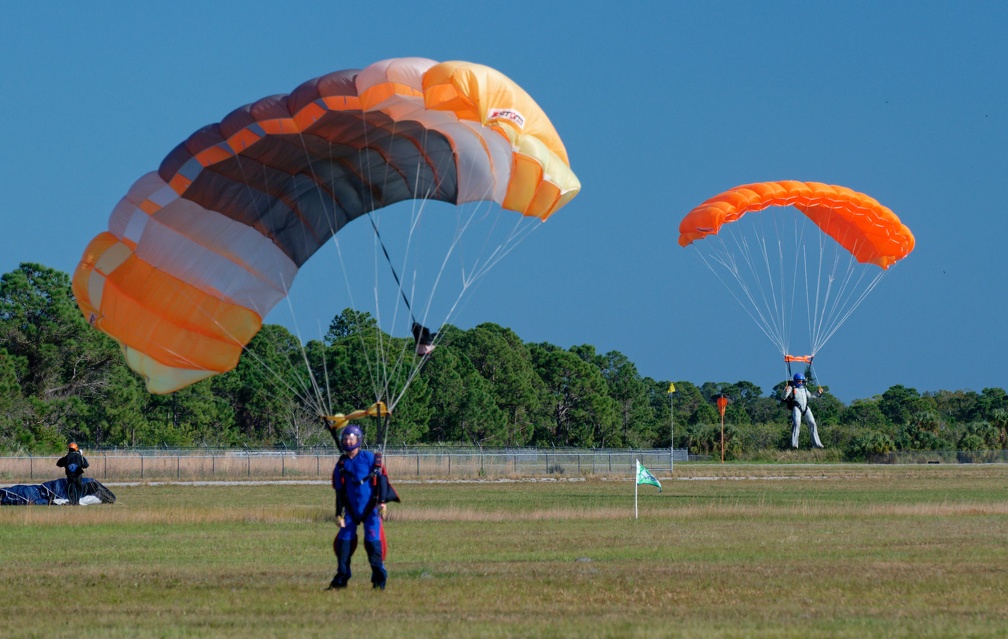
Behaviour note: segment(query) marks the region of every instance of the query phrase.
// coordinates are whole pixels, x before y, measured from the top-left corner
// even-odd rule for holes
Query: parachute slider
[[[347,414],[339,413],[332,415],[322,415],[323,419],[328,422],[327,426],[331,431],[335,431],[344,427],[351,421],[370,416],[384,417],[391,414],[384,403],[380,401],[365,409],[358,409]]]
[[[788,363],[793,362],[801,362],[811,364],[814,356],[810,355],[801,356],[797,356],[785,354],[784,361]]]
[[[799,362],[808,364],[810,368],[812,366],[813,355],[796,356],[788,354],[783,355],[787,366],[788,380],[787,384],[790,385],[791,381],[791,362]]]
[[[427,328],[415,322],[412,325],[412,333],[416,343],[416,354],[420,356],[426,356],[433,352],[435,347],[433,342],[437,334],[432,332]]]

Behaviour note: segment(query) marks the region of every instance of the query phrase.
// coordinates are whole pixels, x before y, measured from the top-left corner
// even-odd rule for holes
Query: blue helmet
[[[363,439],[363,433],[359,426],[351,423],[344,427],[340,436],[340,447],[345,452],[349,452],[360,447]],[[356,442],[352,445],[348,445],[345,440],[350,435],[354,435],[356,438]]]
[[[804,376],[800,373],[796,373],[793,377],[793,381],[795,385],[800,385],[804,384],[805,380]]]

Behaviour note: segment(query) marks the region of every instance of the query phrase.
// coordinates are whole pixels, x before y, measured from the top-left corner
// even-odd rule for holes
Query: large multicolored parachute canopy
[[[678,245],[694,247],[705,263],[719,277],[764,332],[786,356],[790,353],[793,329],[805,322],[809,334],[808,351],[810,360],[858,306],[890,267],[907,256],[914,249],[914,236],[892,211],[871,197],[845,187],[814,182],[778,181],[742,185],[718,194],[690,211],[680,222]]]
[[[296,274],[307,259],[350,221],[397,201],[426,198],[455,204],[492,200],[505,210],[544,220],[578,194],[581,185],[570,168],[564,145],[544,112],[523,89],[499,72],[477,64],[402,58],[378,62],[364,69],[339,71],[304,83],[289,94],[268,97],[235,110],[218,123],[201,128],[167,155],[157,171],[141,177],[112,212],[108,229],[90,242],[73,277],[74,292],[87,321],[120,342],[129,365],[147,379],[148,391],[164,394],[232,368],[272,308],[285,297]]]

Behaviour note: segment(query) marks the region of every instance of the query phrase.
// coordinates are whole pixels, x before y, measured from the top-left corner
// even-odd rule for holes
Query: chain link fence
[[[392,478],[452,479],[530,477],[633,476],[636,459],[653,472],[671,471],[676,463],[702,460],[710,457],[689,455],[685,449],[611,450],[476,449],[460,448],[426,449],[388,449],[384,452],[384,462]],[[339,454],[333,448],[294,450],[134,450],[84,451],[90,465],[85,474],[101,481],[208,481],[285,479],[328,480]],[[0,456],[0,481],[44,481],[62,476],[63,470],[56,467],[57,456]]]
[[[867,460],[871,463],[888,464],[968,464],[995,463],[1008,463],[1008,450],[993,450],[989,451],[901,451],[872,456]]]
[[[674,464],[711,460],[710,456],[691,455],[684,449],[651,449],[639,450],[617,449],[489,449],[445,448],[387,448],[384,454],[385,465],[393,479],[497,479],[533,477],[633,476],[637,459],[653,473],[673,472]],[[86,475],[102,481],[229,481],[254,480],[329,480],[338,455],[334,448],[286,450],[123,450],[85,451],[90,464]],[[1008,463],[1008,451],[903,451],[872,457],[868,463],[889,464],[929,464]],[[22,456],[0,456],[0,483],[49,481],[63,476],[63,470],[55,466],[58,456]]]

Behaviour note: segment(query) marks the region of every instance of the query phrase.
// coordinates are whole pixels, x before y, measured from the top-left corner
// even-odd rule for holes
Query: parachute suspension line
[[[447,315],[451,317],[469,288],[478,283],[499,261],[513,250],[526,237],[537,228],[539,224],[531,224],[522,229],[523,221],[522,216],[517,216],[515,223],[498,246],[491,250],[490,254],[482,259],[476,259],[470,267],[468,275],[463,267],[461,290]],[[435,289],[445,273],[448,262],[456,253],[460,246],[463,237],[476,219],[481,207],[476,207],[457,227],[455,236],[442,262],[435,280]],[[495,219],[483,249],[477,251],[478,255],[486,251],[486,246],[500,217]],[[486,211],[490,212],[491,206],[487,205]]]
[[[712,250],[710,257],[733,276],[740,290],[749,303],[745,304],[736,292],[734,286],[729,286],[708,260],[704,251],[698,249],[697,253],[709,268],[722,282],[760,329],[783,352],[787,351],[782,330],[786,288],[781,281],[779,294],[775,285],[766,234],[752,233],[752,240],[745,234],[744,227],[725,226],[717,237],[717,243],[707,246],[720,247],[720,251]],[[751,242],[760,247],[758,254],[763,257],[763,265],[756,267],[755,254]],[[781,243],[778,238],[778,261],[783,260]],[[746,268],[744,273],[735,256],[741,257]],[[766,283],[760,273],[766,270]],[[735,248],[728,247],[729,239]],[[775,228],[775,233],[779,236],[779,229]],[[704,241],[713,240],[713,235]],[[757,223],[760,217],[755,216]]]
[[[776,258],[774,267],[769,259],[765,258],[768,281],[774,282],[776,271],[777,287],[779,291],[779,303],[776,296],[772,299],[772,303],[768,303],[769,312],[776,313],[776,324],[770,324],[777,327],[776,336],[776,344],[781,353],[786,353],[789,347],[794,310],[795,298],[793,293],[795,289],[793,280],[795,276],[793,266],[790,272],[793,279],[789,288],[787,280],[788,271],[785,267],[786,259],[781,227],[774,220],[773,225],[774,236],[776,240]]]
[[[383,459],[386,450],[391,417],[391,408],[384,416],[380,415],[376,416],[376,429],[378,432],[378,437],[376,437],[376,442],[379,438],[381,441],[381,452]]]
[[[373,271],[374,277],[375,313],[375,335],[374,352],[370,353],[362,330],[356,330],[362,351],[365,357],[365,365],[371,373],[372,396],[378,401],[382,401],[387,395],[390,382],[386,363],[383,355],[385,344],[381,328],[381,306],[378,302],[378,272],[376,255]],[[363,177],[367,184],[375,184],[376,176],[372,174],[372,163],[363,161],[363,156],[370,148],[370,132],[367,123],[368,114],[364,113],[361,120],[363,140],[363,144],[357,153],[361,156],[360,165],[366,167],[367,175]],[[368,218],[377,238],[381,241],[380,234],[378,236],[374,211],[382,205],[375,202],[372,198],[366,212]],[[352,309],[358,308],[352,297],[352,290],[342,258],[342,252],[340,252],[341,264]],[[381,181],[384,186],[388,180],[388,166],[386,163]],[[394,138],[397,129],[394,123],[389,135]],[[385,251],[387,261],[391,267],[387,251]],[[363,193],[361,193],[362,199],[367,202]]]
[[[307,373],[307,382],[301,380],[302,392],[299,396],[320,416],[330,415],[333,411],[333,401],[327,359],[323,354],[322,363],[324,388],[319,382],[312,370],[305,345],[289,294],[289,283],[284,282],[285,296],[293,322],[301,353],[301,357]],[[341,226],[335,223],[340,208],[336,199],[335,185],[331,184],[329,194],[323,188],[323,183],[308,148],[303,132],[299,132],[298,136],[304,153],[304,158],[311,175],[318,201],[324,212],[323,218],[328,224],[329,237],[335,238]],[[263,182],[268,185],[268,174],[263,165]],[[327,140],[331,156],[332,142]],[[304,225],[305,233],[310,230]],[[321,325],[318,330],[321,334]]]
[[[494,207],[489,202],[491,194],[488,190],[482,199],[476,201],[475,206],[457,208],[457,220],[455,233],[441,263],[431,287],[431,294],[419,318],[422,325],[427,323],[434,296],[448,270],[448,265],[454,256],[464,259],[460,254],[464,239],[477,221],[493,221],[482,247],[475,252],[479,257],[467,267],[463,264],[460,290],[443,317],[439,319],[440,324],[447,323],[468,300],[467,294],[470,289],[478,285],[489,271],[521,242],[541,225],[541,221],[520,215],[514,216],[515,222],[509,227],[503,227],[500,240],[496,246],[490,246],[491,240],[503,216],[491,216]],[[408,375],[398,395],[390,398],[390,408],[401,400],[409,386],[419,373],[428,355],[418,356],[414,353],[413,363],[408,369]],[[411,228],[410,242],[412,243],[412,234],[419,222],[425,200],[420,200],[421,205]],[[436,346],[442,339],[441,333],[435,333],[431,345]],[[414,302],[414,313],[419,310]]]
[[[416,275],[407,296],[404,280],[398,273],[405,274],[413,249],[415,233],[426,211],[426,204],[440,187],[440,183],[430,185],[424,193],[420,184],[422,159],[418,158],[416,171],[413,176],[411,221],[400,268],[396,269],[372,211],[368,215],[376,239],[395,282],[398,293],[406,307],[415,341],[415,346],[419,346],[421,336],[430,331],[426,327],[430,305],[436,286],[429,292],[427,306],[421,318],[416,311]],[[376,370],[380,367],[382,385],[374,384],[377,398],[385,397],[390,411],[394,409],[418,374],[429,354],[417,355],[417,348],[408,348],[408,341],[404,343],[390,368],[386,357],[380,356],[388,351],[384,343],[385,336],[378,330],[379,351],[377,355]],[[393,397],[391,380],[398,376],[402,370],[407,371],[405,381]],[[382,306],[379,301],[377,270],[376,264],[375,275],[375,304],[376,314],[380,327]],[[399,307],[394,305],[392,325],[396,325]],[[383,180],[388,180],[390,168],[386,165]],[[437,167],[431,167],[436,175],[442,174]],[[409,365],[407,365],[407,352],[411,352]],[[433,336],[431,346],[436,339],[436,331]],[[424,137],[429,134],[425,130]]]
[[[831,338],[839,328],[862,303],[885,275],[887,271],[881,270],[857,293],[852,290],[845,301],[841,305],[843,311],[835,320],[831,321],[826,331],[819,340],[819,345],[825,344],[827,340]],[[857,289],[865,278],[866,274],[863,270],[852,288]]]
[[[379,351],[376,355],[376,368],[381,366],[381,385],[376,379],[374,389],[377,400],[386,399],[389,410],[394,410],[419,370],[419,366],[411,366],[410,370],[400,392],[392,398],[391,381],[405,364],[405,357],[406,347],[400,350],[395,362],[390,371],[385,357],[380,356],[387,350],[384,346],[384,338],[380,329],[380,310],[381,306],[378,302],[377,280],[376,278],[375,298],[376,317],[379,321],[378,339]],[[404,289],[402,282],[392,261],[373,214],[369,212],[368,217],[376,239],[381,249],[410,318],[411,326],[415,326],[419,323]],[[415,226],[411,225],[410,234],[411,241]],[[415,285],[411,290],[411,294],[415,294]],[[395,316],[392,323],[395,324]],[[385,435],[387,439],[387,427]],[[426,195],[423,201],[426,202]],[[409,250],[407,245],[407,255]]]
[[[824,343],[819,341],[819,337],[822,333],[822,327],[826,325],[833,314],[831,309],[835,309],[839,296],[832,296],[833,288],[839,266],[839,252],[834,250],[831,269],[825,277],[827,289],[823,292],[824,268],[829,260],[826,252],[828,234],[823,233],[818,236],[819,258],[816,276],[815,302],[810,304],[807,316],[809,324],[808,328],[811,344],[811,355],[815,355]],[[807,297],[810,292],[806,282],[806,291]],[[851,272],[848,266],[848,274]]]
[[[373,362],[371,353],[363,334],[363,327],[354,326],[352,329],[360,344],[362,353],[365,359],[365,366],[371,373],[372,393],[380,399],[378,382],[380,370],[380,363],[381,359],[378,355],[381,346],[376,345],[376,352]],[[345,286],[351,309],[358,309],[354,296],[340,242],[337,235],[333,239],[340,265],[340,271],[343,275]],[[380,329],[377,333],[380,339]]]
[[[510,228],[502,227],[502,238],[493,246],[492,241],[498,234],[496,230],[506,216],[492,216],[492,184],[488,186],[482,197],[472,198],[473,207],[457,206],[455,231],[443,256],[429,291],[426,303],[418,307],[414,281],[407,297],[405,280],[397,275],[388,252],[382,242],[382,251],[392,270],[399,292],[409,311],[411,323],[427,326],[435,297],[448,271],[449,263],[455,258],[462,262],[460,287],[456,296],[444,316],[439,316],[436,323],[440,326],[448,322],[468,299],[467,294],[493,267],[539,226],[540,221],[518,215]],[[413,188],[415,196],[405,253],[399,272],[405,274],[407,262],[415,244],[415,236],[426,212],[426,205],[434,192],[441,187],[440,182],[433,185],[420,197],[421,186],[417,182]],[[407,350],[404,346],[392,370],[406,369],[407,376],[397,395],[388,397],[390,410],[399,402],[421,369],[429,354],[420,355],[413,349]],[[471,264],[466,264],[462,248],[469,245],[462,242],[473,233],[472,229],[478,222],[488,222],[489,229],[481,247],[476,247],[476,257]],[[436,330],[432,335],[431,346],[435,346],[443,339]],[[435,175],[448,175],[439,167],[432,167]],[[408,366],[405,361],[408,351],[412,360]],[[375,233],[379,236],[379,230],[373,222]],[[421,177],[417,171],[416,181]]]
[[[386,398],[387,404],[390,411],[394,410],[419,372],[427,357],[427,354],[418,357],[416,348],[427,323],[427,311],[419,320],[414,308],[416,297],[416,278],[414,272],[414,280],[410,288],[410,296],[406,295],[405,287],[400,277],[382,238],[375,218],[370,212],[368,216],[375,235],[395,282],[399,295],[402,299],[409,314],[411,332],[415,332],[415,346],[410,350],[408,341],[404,343],[390,368],[386,358],[379,355],[379,362],[383,368],[383,382],[381,392],[376,387],[376,393]],[[413,177],[411,219],[405,248],[402,256],[401,271],[405,274],[412,251],[414,235],[426,211],[426,205],[440,184],[431,185],[421,196],[420,173],[420,164],[424,160],[418,159],[418,165]],[[403,370],[407,371],[405,380],[394,396],[391,381]],[[381,317],[378,290],[378,280],[376,275],[375,284],[375,302],[376,314],[380,322]],[[392,324],[397,325],[398,303],[393,310]],[[434,293],[433,288],[428,295],[428,309]],[[407,367],[407,352],[412,353]],[[379,330],[379,342],[385,339]],[[386,174],[382,179],[388,179],[388,167],[386,167]],[[381,353],[388,352],[383,344]],[[412,296],[414,303],[409,302]]]
[[[389,352],[384,340],[385,336],[379,328],[377,335],[378,350],[376,354],[376,372],[382,383],[375,383],[375,393],[379,400],[383,397],[390,411],[394,410],[399,401],[412,381],[417,367],[412,367],[400,391],[393,398],[392,381],[405,366],[407,344],[405,342],[390,367],[387,357],[382,355]],[[379,228],[373,215],[369,212],[368,216],[374,232],[374,238],[380,246],[386,262],[395,282],[398,294],[402,299],[409,314],[411,325],[417,325],[417,319],[403,285],[381,236]],[[382,317],[376,263],[374,288],[376,316],[380,326]],[[402,269],[405,270],[410,249],[409,242],[404,252]],[[392,324],[395,325],[398,313],[398,303],[393,310]],[[415,283],[409,292],[415,296]],[[425,202],[429,196],[428,192],[420,201]],[[412,239],[413,227],[410,227],[410,239]]]
[[[753,240],[759,248],[759,255],[762,259],[761,271],[765,270],[765,276],[766,286],[763,285],[763,275],[758,274],[756,270],[756,261],[750,249],[748,239],[742,253],[750,264],[750,269],[760,290],[763,308],[768,316],[767,325],[772,331],[773,326],[784,327],[784,321],[783,312],[785,300],[783,283],[775,284],[769,248],[770,244],[764,235],[754,235]],[[774,332],[774,340],[782,350],[786,340],[779,330]],[[777,254],[781,254],[781,246],[778,239],[777,248]],[[776,324],[773,320],[776,315]]]
[[[465,300],[466,293],[484,277],[486,273],[514,248],[525,237],[538,227],[538,225],[527,225],[528,231],[522,234],[522,219],[520,215],[506,238],[482,263],[478,260],[473,264],[468,276],[463,272],[461,289],[445,315],[444,322],[448,322]],[[478,213],[478,209],[472,212],[465,221],[457,227],[455,236],[442,262],[432,288],[432,292],[437,289],[444,274],[448,263]],[[412,368],[406,383],[403,388],[403,394],[419,371],[421,366],[417,365]],[[431,300],[429,300],[421,322],[425,323],[429,313]],[[440,334],[435,334],[432,345],[440,342]],[[393,400],[398,402],[402,394]],[[420,364],[428,355],[423,355]],[[491,211],[491,206],[487,205],[487,211]]]
[[[764,295],[763,304],[768,316],[775,320],[768,320],[768,327],[774,334],[773,341],[782,352],[786,352],[790,330],[786,311],[788,303],[787,292],[789,290],[784,279],[786,272],[783,267],[784,259],[783,243],[781,239],[781,229],[773,216],[754,216],[757,225],[772,228],[762,232],[752,232],[753,239],[761,248],[762,263],[770,296]],[[771,236],[776,238],[776,259],[772,261],[769,249]],[[762,277],[753,270],[756,281],[761,283]],[[740,226],[739,234],[743,233]],[[750,253],[746,250],[747,258]],[[777,330],[772,330],[775,325]],[[776,263],[776,271],[773,264]]]
[[[374,219],[373,213],[369,212],[367,216],[374,231],[375,236],[381,248],[392,275],[408,311],[411,319],[416,324],[416,319],[411,306],[410,300],[406,295],[398,274],[392,262],[386,246],[382,240],[380,231]]]
[[[423,359],[418,364],[415,360],[401,389],[395,397],[392,396],[392,381],[405,366],[406,345],[402,348],[394,363],[390,365],[385,355],[389,350],[386,338],[381,329],[383,304],[380,302],[377,254],[376,250],[374,269],[374,302],[376,325],[376,337],[373,359],[362,332],[358,332],[367,367],[371,372],[372,393],[376,401],[385,401],[389,411],[393,410],[418,372]],[[380,230],[374,207],[367,214],[376,244],[380,247],[385,260],[396,284],[398,294],[402,299],[409,314],[411,324],[417,324],[417,318],[400,276],[393,262],[389,251]],[[419,218],[415,213],[417,200],[421,201],[420,210],[431,196],[431,190],[421,195],[419,186],[420,170],[414,174],[414,217],[410,231],[410,241]],[[357,308],[343,260],[342,251],[338,249],[345,281],[352,307]],[[402,269],[405,269],[410,250],[408,245],[404,255]],[[399,305],[395,305],[392,321],[395,326]],[[383,182],[389,179],[389,167],[385,166],[385,173],[382,177]],[[363,132],[366,149],[368,133],[366,126]],[[368,183],[373,183],[374,176],[369,172],[367,177]],[[366,166],[370,167],[369,163],[362,163]]]
[[[320,417],[332,413],[332,402],[329,393],[328,374],[324,356],[323,363],[325,378],[326,393],[322,392],[317,380],[311,370],[311,365],[308,359],[307,353],[298,323],[297,323],[292,303],[288,294],[286,299],[295,330],[303,363],[307,372],[307,382],[298,377],[303,393],[299,395]],[[290,285],[285,282],[284,285],[287,289]],[[328,401],[325,400],[328,394]]]
[[[867,297],[883,277],[887,271],[862,268],[852,253],[846,255],[840,251],[840,243],[823,234],[820,239],[821,265],[832,264],[832,268],[818,278],[820,283],[826,282],[826,290],[821,301],[817,298],[815,325],[809,329],[813,354],[817,353]],[[828,250],[832,250],[832,260],[827,260],[825,255]],[[845,262],[847,271],[842,272],[842,266]],[[873,271],[875,275],[869,277],[869,271]],[[814,316],[810,312],[810,319]]]
[[[790,337],[790,322],[787,315],[787,310],[789,305],[788,296],[788,290],[794,290],[794,284],[788,289],[786,279],[784,243],[782,239],[782,229],[776,218],[772,216],[759,216],[759,220],[768,220],[762,224],[772,226],[773,235],[776,239],[776,269],[780,301],[778,305],[776,294],[772,300],[772,304],[769,308],[777,311],[779,331],[777,343],[778,347],[782,352],[786,352]],[[774,270],[768,255],[764,253],[764,262],[767,269],[767,280],[772,284],[774,280]],[[769,233],[756,234],[757,238],[770,237]],[[790,304],[793,312],[794,297],[791,297]]]
[[[873,276],[853,256],[842,253],[840,242],[824,233],[811,240],[810,232],[812,221],[802,213],[792,210],[789,217],[750,215],[748,227],[724,225],[718,234],[704,238],[706,250],[697,249],[697,255],[722,283],[760,329],[784,354],[788,353],[798,309],[804,302],[811,354],[815,355],[867,297],[886,272],[881,270]],[[736,284],[729,285],[723,271],[729,273]],[[793,243],[796,248],[793,252],[784,249]],[[804,294],[796,296],[804,282]],[[818,244],[817,250],[808,244],[813,241]],[[785,241],[785,235],[793,237]]]
[[[795,309],[799,303],[797,297],[799,274],[803,277],[804,284],[806,316],[810,315],[811,301],[809,295],[809,289],[808,254],[805,243],[805,232],[807,227],[808,219],[798,211],[789,207],[781,211],[781,216],[790,215],[793,222],[793,244],[796,248],[793,258],[793,263],[790,268],[791,276],[791,290],[796,292],[792,297],[790,310],[791,312],[787,338],[784,342],[785,352],[790,351],[791,338],[794,322]]]
[[[838,241],[834,241],[828,234],[823,233],[818,236],[820,256],[814,311],[809,313],[809,332],[813,356],[825,343],[824,335],[832,334],[839,325],[836,321],[837,314],[843,303],[846,289],[856,265],[852,257],[848,258],[846,275],[840,277],[840,285],[838,289],[836,287],[841,264],[841,255]],[[832,250],[832,258],[827,254],[828,248]],[[822,290],[825,282],[825,291]]]
[[[370,352],[362,330],[357,332],[366,366],[371,373],[372,394],[376,402],[385,402],[389,411],[394,410],[396,402],[390,398],[392,381],[402,361],[401,355],[391,369],[385,355],[389,350],[385,335],[382,330],[382,306],[379,295],[379,271],[375,252],[375,262],[373,270],[374,282],[375,335],[374,352]],[[386,262],[412,321],[414,317],[411,303],[404,290],[400,279],[378,226],[375,211],[381,204],[375,205],[372,201],[372,205],[366,213],[378,244],[381,248]],[[351,307],[356,308],[341,249],[340,258],[346,286],[351,302]],[[362,129],[364,143],[359,153],[363,153],[369,148],[369,132],[366,124]],[[367,169],[366,182],[374,185],[376,176],[371,173],[371,163],[361,162]],[[381,178],[382,184],[388,183],[390,167],[386,164]],[[395,123],[389,134],[395,137]],[[393,326],[398,309],[398,304],[393,315]],[[414,187],[415,197],[419,196]],[[419,178],[419,170],[415,175]],[[429,193],[424,195],[425,201]]]
[[[764,315],[763,310],[757,303],[746,281],[740,274],[739,268],[734,256],[726,250],[721,254],[711,251],[710,257],[698,249],[695,253],[701,260],[721,282],[733,297],[771,342],[778,345],[783,350],[775,333],[771,328],[771,324]],[[736,288],[728,283],[721,272],[712,262],[718,264],[735,277],[738,287],[751,304],[746,305]],[[717,242],[724,246],[724,241],[719,237]],[[709,237],[705,241],[713,239]]]

